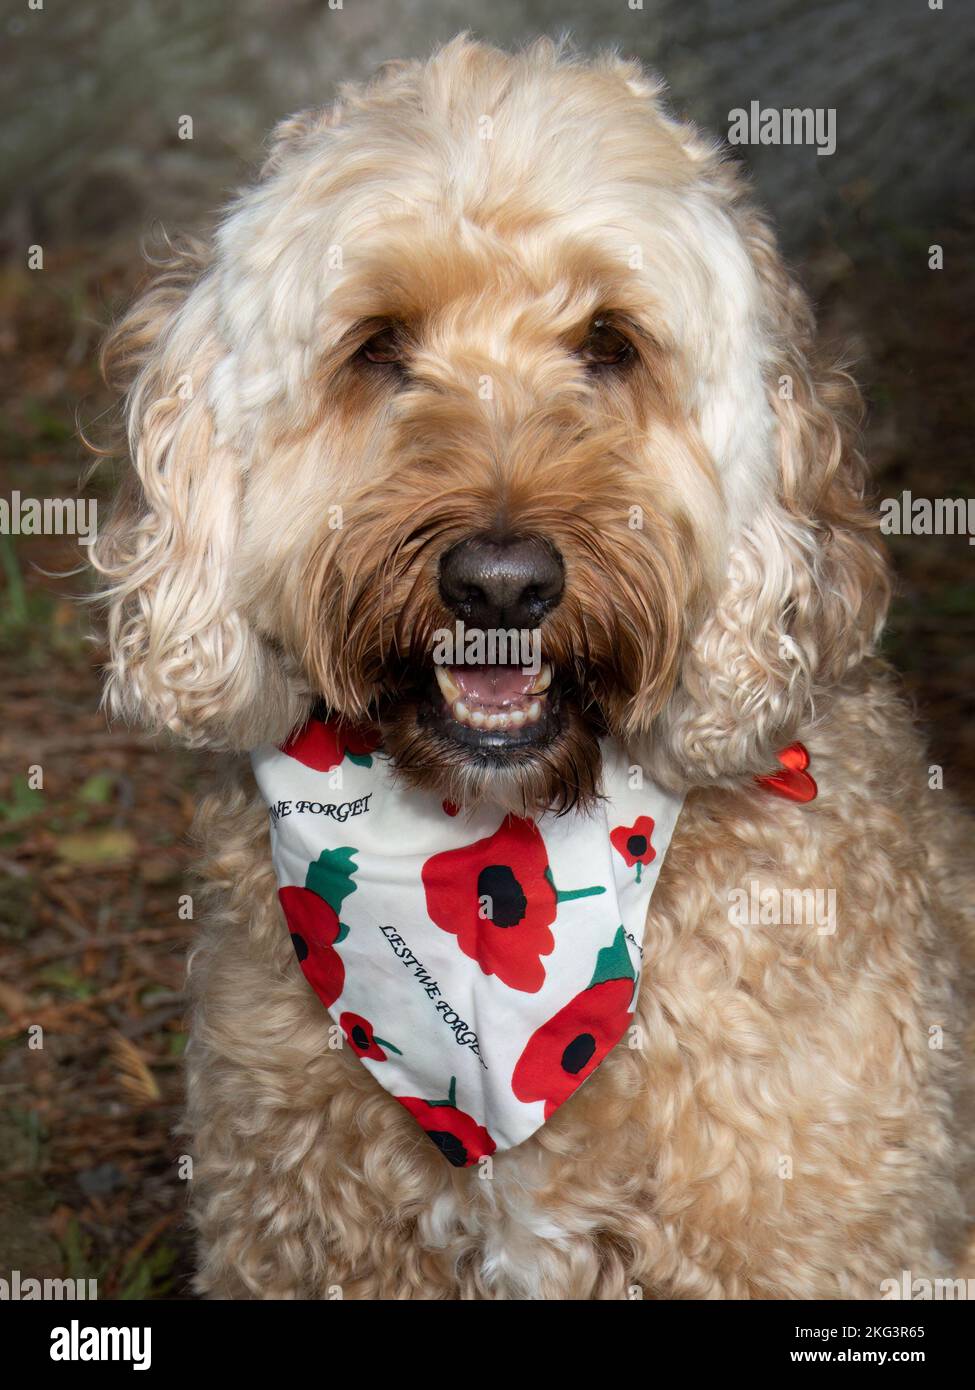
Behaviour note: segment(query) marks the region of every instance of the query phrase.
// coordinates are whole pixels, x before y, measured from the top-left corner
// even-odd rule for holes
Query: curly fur
[[[188,1126],[196,1159],[192,1206],[200,1234],[199,1290],[222,1297],[878,1297],[882,1278],[951,1273],[965,1236],[972,1153],[967,1128],[971,886],[958,814],[927,783],[920,745],[875,649],[889,593],[855,437],[861,403],[852,379],[818,356],[811,313],[735,169],[698,131],[666,114],[658,83],[612,55],[589,63],[543,40],[516,57],[459,38],[424,63],[394,64],[329,108],[281,124],[259,180],[231,205],[209,248],[180,247],[107,344],[107,372],[125,391],[132,478],[93,556],[109,617],[108,705],[116,713],[230,754],[224,786],[199,808],[206,918],[192,956]],[[235,754],[288,734],[318,698],[345,716],[378,718],[403,778],[459,799],[527,808],[587,801],[598,783],[600,734],[611,730],[662,783],[689,793],[647,920],[638,1049],[619,1049],[534,1138],[495,1159],[491,1179],[451,1169],[352,1055],[328,1049],[327,1018],[297,970],[276,904],[264,813]],[[560,733],[548,748],[487,769],[418,723],[416,672],[446,614],[437,589],[437,560],[459,537],[499,525],[552,540],[565,559],[566,598],[545,623],[543,644],[566,681]],[[839,929],[728,925],[728,892],[756,881],[763,887],[835,889]],[[581,324],[609,306],[633,327],[637,361],[624,376],[593,379],[572,351]],[[809,746],[821,796],[802,808],[771,797],[752,783],[796,737]],[[410,376],[400,390],[353,365],[370,328],[391,318],[410,326]]]

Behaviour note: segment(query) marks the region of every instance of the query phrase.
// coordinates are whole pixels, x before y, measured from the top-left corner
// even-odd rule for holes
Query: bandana
[[[337,1035],[414,1118],[453,1166],[464,1166],[525,1141],[583,1084],[631,1029],[647,909],[683,800],[650,783],[611,740],[603,744],[602,798],[593,812],[520,818],[484,806],[467,815],[431,793],[401,787],[373,738],[346,726],[313,719],[282,748],[264,747],[251,754],[256,780],[269,809],[272,853],[284,915],[303,974],[342,1032]]]

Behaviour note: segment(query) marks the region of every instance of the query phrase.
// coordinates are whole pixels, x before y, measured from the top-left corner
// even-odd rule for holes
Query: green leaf
[[[0,802],[0,813],[5,821],[13,822],[30,817],[44,809],[44,794],[41,790],[29,788],[25,779],[17,778],[10,783],[10,800]]]
[[[120,1301],[141,1301],[165,1295],[172,1285],[172,1280],[168,1277],[176,1262],[176,1251],[162,1243],[140,1260],[129,1261],[122,1272],[121,1287],[117,1296]]]
[[[115,780],[114,774],[107,772],[100,772],[88,777],[79,790],[78,795],[80,800],[94,804],[104,804],[110,801]]]
[[[352,877],[357,868],[352,857],[357,851],[351,847],[343,847],[333,850],[324,850],[317,860],[309,866],[305,886],[328,902],[336,913],[340,913],[342,902],[356,889]]]
[[[49,985],[66,993],[73,998],[82,1000],[91,996],[94,992],[94,984],[69,967],[55,963],[47,965],[37,972],[35,978],[42,984]]]
[[[560,903],[603,894],[606,890],[604,886],[599,885],[586,888],[571,890],[558,890],[555,884],[551,866],[547,865],[543,875],[555,893],[556,901]]]
[[[635,974],[626,945],[624,928],[621,924],[611,945],[600,950],[597,956],[595,972],[588,988],[608,981],[624,979],[635,980]]]
[[[452,1077],[450,1083],[447,1099],[429,1100],[425,1103],[432,1108],[456,1108],[456,1077]]]

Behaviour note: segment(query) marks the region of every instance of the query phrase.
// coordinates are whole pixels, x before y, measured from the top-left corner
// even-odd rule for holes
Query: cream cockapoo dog
[[[423,63],[390,64],[370,83],[279,125],[261,177],[231,204],[209,246],[182,246],[111,337],[108,374],[126,393],[130,479],[94,555],[109,615],[108,703],[116,713],[228,754],[226,781],[199,809],[205,908],[190,965],[189,1113],[201,1292],[238,1297],[725,1298],[879,1297],[885,1278],[950,1274],[966,1235],[965,996],[973,924],[957,816],[929,784],[922,749],[889,671],[873,655],[889,592],[854,437],[860,399],[850,378],[817,356],[810,310],[732,164],[698,130],[666,113],[657,81],[613,55],[588,63],[543,40],[515,57],[461,37]],[[611,733],[658,784],[687,795],[647,918],[636,1047],[616,1046],[585,1086],[527,1141],[494,1157],[490,1172],[451,1166],[348,1048],[329,1047],[329,1018],[302,978],[278,907],[266,818],[243,751],[287,739],[317,703],[347,721],[375,723],[404,785],[529,815],[553,804],[580,815],[599,788],[601,738]],[[502,614],[540,627],[550,689],[491,729],[433,675],[433,631]],[[733,925],[728,901],[757,890],[834,892],[835,932],[796,923]],[[819,788],[815,800],[787,800],[754,781],[800,740]]]

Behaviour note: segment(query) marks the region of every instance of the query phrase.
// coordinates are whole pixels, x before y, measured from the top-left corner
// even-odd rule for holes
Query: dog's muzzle
[[[474,535],[451,547],[441,559],[438,586],[443,603],[456,618],[453,660],[435,662],[436,691],[429,716],[440,733],[467,747],[498,752],[547,744],[558,727],[557,692],[552,689],[553,668],[541,660],[541,631],[544,620],[560,603],[565,583],[563,560],[554,546],[543,538]]]

